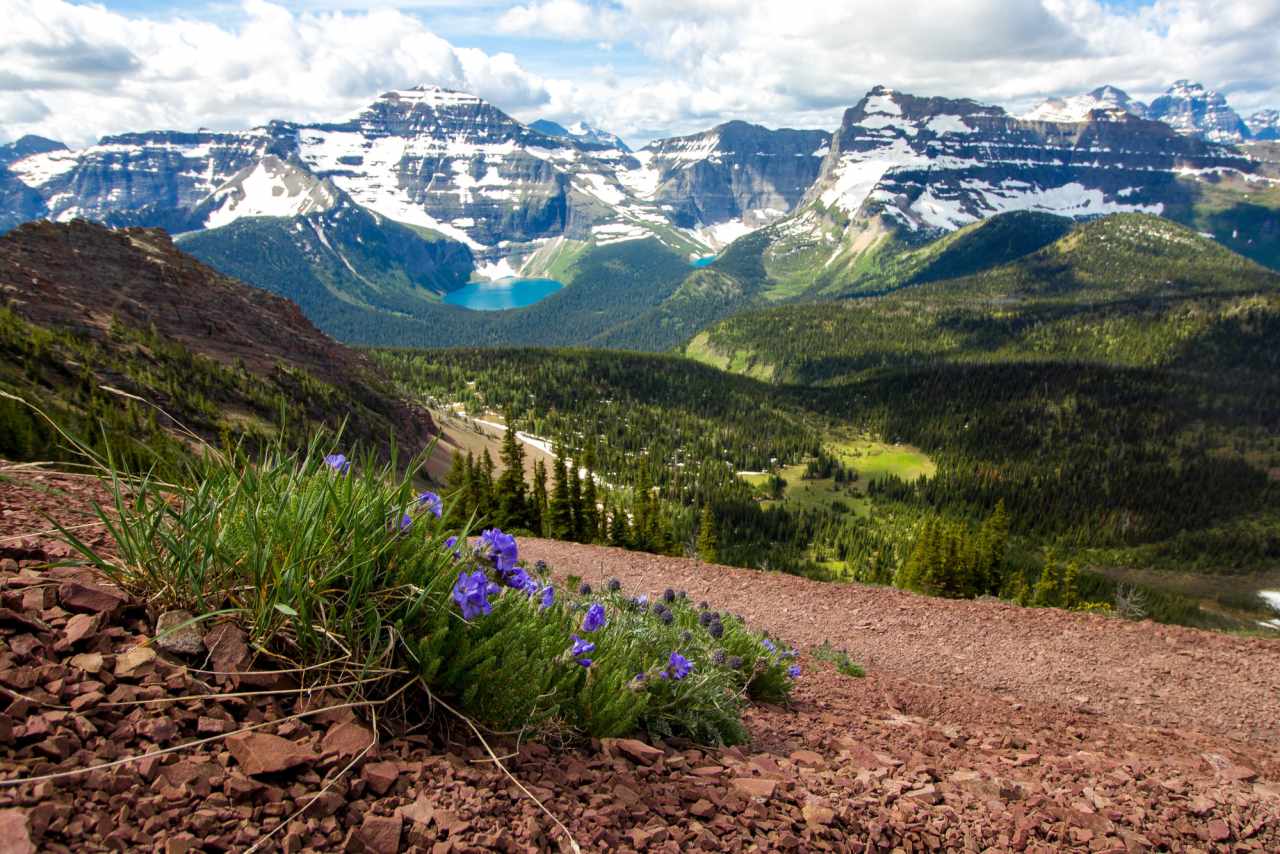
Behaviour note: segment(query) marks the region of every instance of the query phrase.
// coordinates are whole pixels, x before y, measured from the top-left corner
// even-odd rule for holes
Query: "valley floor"
[[[719,751],[676,742],[656,749],[623,740],[562,751],[504,739],[493,745],[511,770],[567,826],[583,851],[1280,850],[1280,643],[984,602],[948,602],[880,588],[838,585],[596,547],[522,540],[522,555],[596,583],[616,576],[635,593],[674,588],[741,614],[801,647],[803,672],[791,707],[756,705],[747,713],[751,744]],[[40,568],[67,555],[48,535],[44,511],[97,540],[86,505],[102,493],[84,480],[10,470],[0,481],[0,680],[0,781],[209,739],[208,743],[58,781],[0,787],[0,849],[9,850],[246,850],[284,820],[286,826],[259,850],[431,850],[440,852],[569,850],[549,820],[494,767],[463,727],[384,740],[361,758],[369,733],[346,712],[287,719],[320,699],[302,692],[223,698],[230,687],[191,667],[132,652],[152,629],[140,602],[80,620],[61,607],[84,611],[83,570]],[[827,639],[867,667],[866,679],[845,676],[810,653]],[[211,696],[141,709],[102,702],[121,697],[189,696],[207,691]]]

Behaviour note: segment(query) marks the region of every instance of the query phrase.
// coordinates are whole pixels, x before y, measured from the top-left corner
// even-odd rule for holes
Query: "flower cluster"
[[[693,669],[692,663],[686,658],[678,652],[672,652],[669,657],[667,667],[659,673],[660,678],[669,679],[676,681],[682,680],[689,676]]]
[[[595,643],[583,640],[576,634],[571,634],[572,645],[569,653],[570,657],[574,658],[579,665],[585,668],[589,668],[593,663],[591,659],[586,657],[595,651],[596,647]]]
[[[443,503],[441,497],[436,493],[429,491],[424,491],[418,496],[417,503],[420,508],[425,509],[431,513],[437,518],[442,517],[443,511]]]
[[[461,573],[453,589],[452,596],[462,612],[463,619],[469,620],[488,615],[493,611],[489,598],[497,594],[500,588],[489,580],[487,574],[482,570],[477,570],[469,574]]]

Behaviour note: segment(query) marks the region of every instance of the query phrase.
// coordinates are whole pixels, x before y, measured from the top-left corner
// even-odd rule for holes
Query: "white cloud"
[[[60,0],[0,0],[0,14],[10,27],[0,39],[0,123],[11,138],[31,132],[82,144],[106,133],[147,129],[242,128],[274,119],[330,120],[355,112],[382,91],[428,82],[467,90],[514,109],[546,102],[550,96],[541,80],[523,69],[513,55],[456,48],[429,30],[419,18],[390,8],[357,13],[326,12],[296,13],[268,0],[245,0],[235,26],[181,18],[161,20],[133,18],[93,5],[76,5]]]
[[[603,38],[609,38],[621,28],[623,22],[619,14],[613,9],[594,6],[581,0],[537,0],[537,2],[514,6],[502,14],[497,23],[498,29],[505,33],[536,37],[570,40],[597,41]]]
[[[0,37],[0,125],[11,135],[31,131],[74,141],[109,131],[162,127],[243,127],[273,118],[324,120],[352,112],[385,89],[428,81],[472,90],[526,121],[542,115],[565,122],[581,118],[637,142],[657,135],[695,131],[732,118],[799,127],[836,126],[844,109],[878,82],[921,95],[966,96],[1019,109],[1046,95],[1074,94],[1108,82],[1148,99],[1182,76],[1223,91],[1240,112],[1280,105],[1280,0],[1159,0],[1132,11],[1094,0],[574,0],[484,0],[482,6],[445,0],[384,0],[417,13],[376,8],[383,0],[303,0],[290,6],[249,0],[231,25],[176,19],[148,21],[60,0],[0,0],[0,10],[13,31]],[[466,16],[491,52],[450,44],[425,24]],[[542,63],[536,75],[521,64],[522,49]],[[367,6],[367,13],[322,11]]]

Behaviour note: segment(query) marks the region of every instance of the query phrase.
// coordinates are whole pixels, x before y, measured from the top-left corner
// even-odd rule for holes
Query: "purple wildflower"
[[[790,678],[794,679],[799,677],[801,673],[801,667],[797,664],[793,664],[787,669],[787,674]]]
[[[515,566],[507,571],[499,573],[500,579],[505,585],[513,589],[522,590],[527,590],[532,580],[526,571],[519,566]]]
[[[579,594],[583,596],[588,596],[592,594],[592,588],[590,584],[586,582],[582,582],[579,588]]]
[[[550,607],[554,603],[555,593],[554,586],[548,585],[542,590],[539,609],[544,610]]]
[[[620,580],[615,577],[610,579],[608,582],[607,587],[610,592],[617,592],[621,590],[622,584]]]
[[[724,665],[726,662],[726,652],[722,649],[716,649],[712,656],[713,663],[717,665]]]
[[[426,509],[438,518],[442,516],[443,507],[441,497],[437,494],[430,491],[424,491],[418,497],[417,502],[419,507]]]
[[[392,522],[391,526],[392,530],[401,533],[407,532],[411,528],[413,520],[408,514],[402,514],[398,522]]]
[[[593,603],[588,609],[583,621],[582,630],[585,633],[591,633],[596,631],[606,625],[606,618],[605,609],[603,605],[599,603]]]
[[[596,643],[582,639],[576,634],[571,634],[572,646],[570,652],[571,656],[577,658],[594,652],[596,648]]]
[[[666,603],[671,603],[675,601],[676,597],[675,590],[668,588],[663,591],[662,598]]]
[[[771,654],[777,651],[776,645],[767,637],[762,640],[762,645],[767,652]]]
[[[741,670],[744,665],[744,661],[742,657],[734,655],[730,657],[727,663],[730,668],[734,670]]]
[[[497,528],[492,528],[484,531],[481,536],[478,549],[485,558],[491,561],[499,572],[506,573],[515,567],[518,555],[518,548],[514,537],[503,532]]]
[[[708,627],[708,632],[711,636],[713,638],[718,640],[722,638],[724,633],[724,627],[722,623],[718,621],[714,621]]]
[[[672,652],[669,657],[668,667],[667,669],[672,679],[678,681],[684,679],[691,673],[693,666],[689,660],[677,652]]]
[[[459,540],[458,536],[451,536],[445,540],[444,544],[445,550],[452,550],[455,560],[461,559],[461,552],[457,547]]]
[[[477,570],[469,575],[461,572],[452,592],[452,597],[459,607],[465,620],[470,620],[492,613],[492,607],[487,597],[497,592],[497,587],[490,582],[483,571]]]

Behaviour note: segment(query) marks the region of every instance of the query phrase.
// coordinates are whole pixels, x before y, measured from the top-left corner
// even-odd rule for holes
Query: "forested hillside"
[[[671,357],[579,351],[440,351],[375,355],[407,393],[478,412],[505,413],[522,429],[552,440],[571,458],[588,457],[624,511],[638,490],[656,488],[671,522],[671,548],[731,550],[733,562],[897,584],[952,596],[993,592],[1031,602],[1109,601],[1127,567],[1218,573],[1256,573],[1280,566],[1280,483],[1280,277],[1167,220],[1131,214],[1070,227],[1057,217],[998,217],[898,259],[881,272],[888,293],[736,315],[693,339],[689,355],[745,376],[733,377]],[[1196,603],[1156,591],[1154,608],[1163,619],[1228,623],[1252,605],[1223,581],[1221,602]],[[752,264],[745,239],[704,272],[728,269],[746,279]],[[989,268],[980,259],[1012,259]]]

